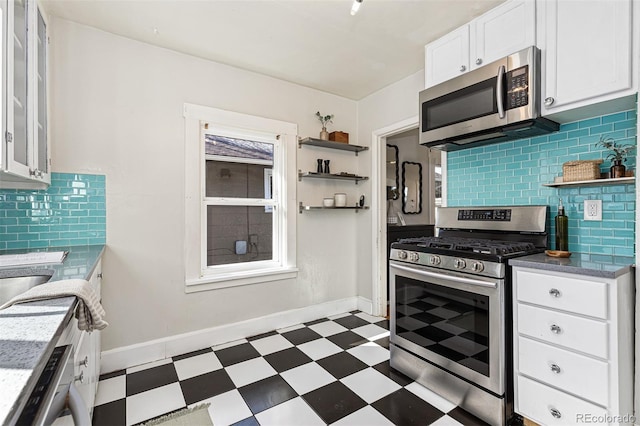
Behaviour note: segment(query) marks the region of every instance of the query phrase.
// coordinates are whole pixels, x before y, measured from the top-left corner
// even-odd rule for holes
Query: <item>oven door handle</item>
[[[497,288],[497,283],[493,282],[489,282],[467,278],[449,275],[443,276],[443,274],[426,271],[413,267],[409,267],[393,263],[391,266],[400,270],[432,278],[437,278],[442,279],[446,277],[447,280],[449,280],[461,283],[489,288]]]

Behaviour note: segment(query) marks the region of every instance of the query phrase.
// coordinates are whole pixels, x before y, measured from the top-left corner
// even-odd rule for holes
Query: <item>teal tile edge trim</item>
[[[569,249],[574,252],[594,253],[627,256],[634,256],[636,196],[635,184],[563,187],[559,188],[545,187],[541,184],[553,182],[555,177],[562,175],[562,163],[573,160],[602,159],[606,157],[605,151],[595,145],[601,136],[614,138],[618,143],[637,145],[636,118],[637,110],[633,109],[561,125],[559,131],[552,134],[452,152],[447,154],[447,206],[532,205],[550,205],[550,219],[548,225],[551,247],[554,247],[555,224],[553,219],[557,213],[558,200],[562,197],[569,219]],[[584,199],[601,199],[603,206],[603,221],[584,221],[583,216]],[[628,168],[636,170],[636,155],[625,163]],[[607,171],[609,164],[606,160],[601,166],[601,171]]]
[[[50,186],[45,190],[0,190],[0,249],[18,249],[98,244],[106,244],[106,179],[104,175],[52,173]]]

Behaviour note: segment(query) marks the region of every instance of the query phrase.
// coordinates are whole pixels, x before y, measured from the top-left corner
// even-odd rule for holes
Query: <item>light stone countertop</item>
[[[0,312],[0,424],[13,424],[16,419],[33,388],[64,329],[72,317],[76,299],[74,296],[14,305]],[[0,278],[9,276],[34,275],[41,271],[53,271],[53,275],[49,282],[75,278],[89,279],[104,251],[104,245],[58,247],[49,249],[53,251],[68,250],[69,253],[62,264],[37,265],[20,267],[0,267]],[[32,250],[0,251],[0,254],[12,254],[30,251],[46,251],[47,249]]]
[[[632,270],[635,265],[635,259],[631,257],[581,253],[572,253],[571,257],[567,258],[559,258],[547,256],[545,253],[538,253],[509,260],[509,265],[513,266],[568,273],[614,279]]]

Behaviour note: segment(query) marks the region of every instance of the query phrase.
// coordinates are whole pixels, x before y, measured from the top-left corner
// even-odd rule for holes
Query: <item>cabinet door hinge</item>
[[[6,131],[5,136],[6,141],[10,143],[13,142],[13,137],[11,132],[7,132]]]

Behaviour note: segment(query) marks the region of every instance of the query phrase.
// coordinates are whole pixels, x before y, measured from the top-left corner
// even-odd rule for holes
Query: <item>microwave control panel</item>
[[[506,109],[513,109],[528,105],[529,99],[529,78],[528,65],[510,71],[506,73],[507,94],[506,105]]]

